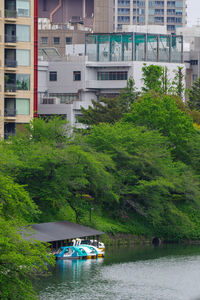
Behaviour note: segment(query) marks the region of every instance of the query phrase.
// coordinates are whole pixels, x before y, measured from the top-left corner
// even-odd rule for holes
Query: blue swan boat
[[[86,251],[81,247],[72,246],[69,246],[65,247],[60,247],[58,251],[55,254],[56,259],[58,260],[73,259],[87,259],[88,255]]]

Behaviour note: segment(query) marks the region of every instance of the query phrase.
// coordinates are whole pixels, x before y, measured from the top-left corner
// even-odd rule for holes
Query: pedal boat
[[[82,248],[83,248],[88,255],[87,259],[88,258],[93,258],[104,257],[104,253],[105,254],[104,250],[100,249],[97,248],[97,247],[90,245],[84,244],[86,245],[84,245],[78,246]]]
[[[58,260],[75,259],[87,259],[88,254],[87,253],[83,248],[83,247],[68,246],[66,247],[60,247],[56,253],[55,254],[56,259]]]

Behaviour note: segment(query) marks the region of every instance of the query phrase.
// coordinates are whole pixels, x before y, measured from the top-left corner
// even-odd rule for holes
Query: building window
[[[17,90],[30,90],[30,75],[26,74],[16,74],[16,84]]]
[[[73,74],[73,80],[76,81],[81,81],[81,71],[74,71]]]
[[[195,74],[194,73],[192,77],[194,82],[195,81],[198,79],[198,76]]]
[[[71,45],[72,43],[72,37],[66,37],[66,43],[67,45]]]
[[[55,97],[60,99],[60,103],[64,103],[66,104],[73,103],[75,101],[79,101],[79,96],[78,94],[68,93],[50,93],[49,96],[51,97]]]
[[[97,75],[97,80],[127,80],[128,78],[128,73],[127,71],[124,71],[120,72],[98,72]]]
[[[17,98],[16,101],[16,114],[19,115],[29,115],[30,113],[30,99],[21,98]]]
[[[49,81],[57,81],[57,72],[55,71],[51,71],[49,74]]]
[[[17,16],[20,17],[30,17],[30,1],[28,0],[16,0],[16,4]]]
[[[16,33],[17,41],[20,42],[30,42],[30,26],[28,25],[16,25]]]
[[[191,60],[190,63],[192,65],[198,65],[198,60]]]
[[[41,37],[41,43],[44,44],[48,44],[48,37]]]
[[[30,50],[25,50],[17,49],[16,52],[16,56],[17,66],[30,66]]]
[[[54,45],[59,45],[60,43],[60,38],[58,37],[54,37]]]

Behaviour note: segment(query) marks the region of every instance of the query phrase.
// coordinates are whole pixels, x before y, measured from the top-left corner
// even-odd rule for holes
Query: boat
[[[97,248],[100,250],[102,250],[105,254],[105,246],[103,242],[100,242],[96,240],[88,240],[80,239],[76,238],[78,239],[73,239],[72,242],[73,242],[73,246],[81,246],[79,245],[83,246],[87,245],[96,247]]]
[[[81,245],[76,247],[80,248],[78,249],[83,249],[87,254],[87,259],[94,259],[98,257],[98,249],[95,247],[88,245]]]
[[[57,260],[74,259],[87,259],[88,255],[86,251],[81,247],[69,246],[65,246],[67,247],[60,247],[56,253],[55,252],[55,256]]]
[[[91,250],[93,250],[93,254],[95,252],[98,258],[99,257],[104,257],[105,253],[104,249],[101,249],[91,245],[81,245],[82,249],[84,246],[84,251],[86,246],[88,248]]]

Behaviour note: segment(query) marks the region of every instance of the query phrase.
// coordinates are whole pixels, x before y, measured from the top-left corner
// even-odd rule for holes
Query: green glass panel
[[[108,43],[109,41],[109,35],[99,35],[98,38],[98,43],[100,44],[104,43]]]
[[[18,98],[16,100],[16,109],[17,115],[29,115],[30,113],[30,99]]]

